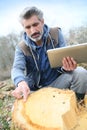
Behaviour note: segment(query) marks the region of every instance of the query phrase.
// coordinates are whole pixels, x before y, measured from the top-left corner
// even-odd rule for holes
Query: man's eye
[[[34,26],[34,27],[39,25],[39,23],[36,23],[32,25]]]
[[[24,28],[29,29],[30,29],[30,26],[27,26]]]

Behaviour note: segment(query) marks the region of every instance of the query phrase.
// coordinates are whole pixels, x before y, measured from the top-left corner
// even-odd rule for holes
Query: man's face
[[[32,16],[31,18],[27,19],[23,19],[22,24],[24,28],[25,32],[26,32],[30,39],[36,42],[40,40],[42,38],[43,32],[44,20],[43,19],[41,20],[40,21],[36,15]]]

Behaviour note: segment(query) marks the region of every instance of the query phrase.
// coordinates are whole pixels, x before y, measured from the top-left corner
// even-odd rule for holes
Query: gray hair
[[[35,7],[29,7],[25,8],[21,14],[20,13],[19,19],[21,23],[23,19],[28,19],[32,17],[34,15],[38,16],[38,17],[40,20],[43,19],[43,12],[39,9]]]

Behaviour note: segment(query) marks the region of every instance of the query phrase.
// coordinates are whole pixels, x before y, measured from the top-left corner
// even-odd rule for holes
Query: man
[[[26,56],[20,46],[18,45],[16,49],[15,54],[14,62],[11,74],[12,78],[13,81],[16,87],[16,88],[12,93],[12,95],[19,99],[20,98],[21,98],[23,94],[23,97],[26,102],[26,100],[30,92],[31,91],[35,91],[43,87],[52,86],[52,87],[56,87],[62,89],[69,89],[74,90],[78,98],[84,98],[84,96],[87,91],[87,72],[84,68],[80,67],[77,67],[77,64],[73,57],[64,57],[62,61],[62,66],[57,68],[52,69],[50,66],[46,51],[47,52],[48,49],[52,49],[55,43],[53,43],[53,40],[49,32],[51,30],[50,29],[45,23],[44,25],[43,12],[35,7],[30,7],[32,8],[25,8],[23,12],[21,13],[20,17],[20,21],[24,29],[23,40],[26,45],[31,49],[29,50],[31,54],[28,56]],[[58,29],[58,44],[55,46],[56,48],[65,46],[65,42],[62,34],[61,29]],[[48,36],[50,40],[46,40],[48,39]]]

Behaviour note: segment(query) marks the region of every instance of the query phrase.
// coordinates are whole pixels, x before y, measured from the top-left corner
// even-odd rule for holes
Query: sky
[[[31,6],[35,6],[42,10],[44,14],[44,19],[46,24],[51,27],[56,27],[56,26],[60,27],[66,32],[67,32],[72,28],[81,26],[86,25],[87,21],[87,0],[42,0],[44,1],[40,0],[0,0],[0,36],[7,35],[10,33],[21,33],[19,32],[23,30],[23,28],[20,23],[18,18],[20,14],[25,7]]]

